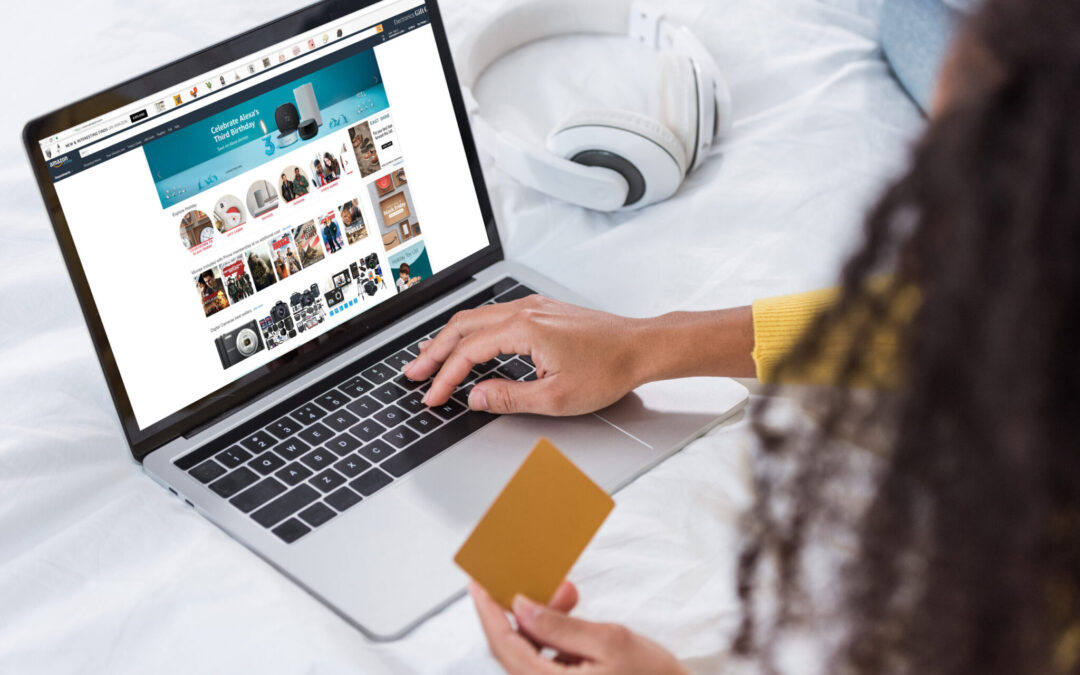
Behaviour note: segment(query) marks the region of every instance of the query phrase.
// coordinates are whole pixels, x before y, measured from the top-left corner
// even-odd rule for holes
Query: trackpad
[[[529,415],[503,416],[467,438],[423,467],[395,491],[453,530],[465,533],[473,527],[539,439],[545,436],[606,491],[611,491],[660,459],[662,454],[593,415],[568,418],[552,418]]]

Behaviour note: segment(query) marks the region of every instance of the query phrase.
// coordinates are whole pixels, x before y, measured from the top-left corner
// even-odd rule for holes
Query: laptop
[[[23,138],[132,455],[146,475],[374,639],[396,639],[460,596],[466,582],[452,555],[538,438],[548,437],[605,489],[615,491],[742,407],[748,392],[730,379],[683,380],[645,385],[606,410],[578,417],[498,416],[466,409],[469,387],[484,378],[536,379],[528,355],[503,355],[478,365],[446,404],[428,409],[421,400],[428,383],[408,381],[399,371],[455,312],[538,294],[588,305],[569,289],[517,262],[505,261],[437,5],[433,0],[330,1],[311,6],[33,120]]]

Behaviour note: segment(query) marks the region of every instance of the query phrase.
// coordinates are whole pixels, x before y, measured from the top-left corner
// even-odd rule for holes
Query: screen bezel
[[[438,50],[490,245],[440,272],[408,292],[379,305],[141,430],[137,424],[130,402],[38,141],[184,82],[383,0],[325,0],[319,2],[27,122],[22,134],[24,144],[119,417],[134,459],[141,462],[149,453],[177,437],[196,430],[338,354],[358,341],[430,302],[504,257],[440,12],[436,0],[423,0]]]

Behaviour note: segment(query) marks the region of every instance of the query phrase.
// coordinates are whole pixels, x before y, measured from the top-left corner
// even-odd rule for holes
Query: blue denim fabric
[[[899,81],[924,112],[928,110],[949,43],[961,19],[975,5],[975,0],[884,0],[880,21],[880,38],[886,57]]]

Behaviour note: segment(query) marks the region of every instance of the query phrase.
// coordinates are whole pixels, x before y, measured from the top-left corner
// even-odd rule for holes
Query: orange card
[[[458,565],[489,592],[500,605],[509,610],[515,594],[520,593],[537,602],[547,603],[614,506],[612,498],[567,458],[548,439],[541,439],[496,499],[453,559]]]

